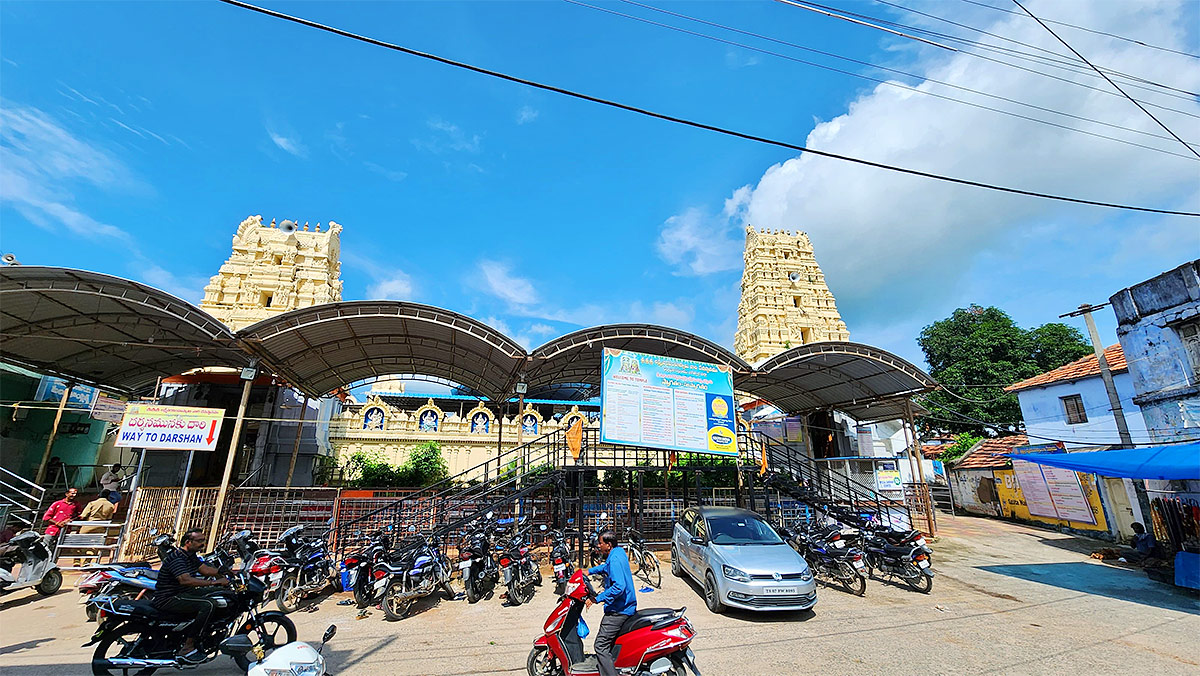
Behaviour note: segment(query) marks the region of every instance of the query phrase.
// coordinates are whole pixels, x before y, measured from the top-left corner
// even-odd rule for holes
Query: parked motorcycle
[[[381,562],[375,566],[373,574],[377,576],[382,572],[384,576],[378,578],[376,584],[384,582],[382,605],[387,619],[394,621],[402,619],[417,600],[441,588],[450,600],[456,596],[450,586],[450,578],[453,570],[448,558],[441,550],[440,540],[435,536],[427,537],[422,535],[414,546],[404,550],[395,558]],[[410,531],[416,530],[410,526]]]
[[[228,572],[233,556],[215,551],[207,560],[221,563],[220,570],[230,576],[231,586],[216,588],[211,593],[217,607],[207,626],[196,626],[196,619],[161,612],[147,601],[124,599],[100,599],[102,623],[86,646],[95,645],[91,666],[93,675],[103,676],[128,673],[133,670],[144,670],[137,673],[150,673],[159,668],[191,668],[215,659],[221,652],[221,643],[230,637],[241,633],[248,636],[252,653],[260,659],[275,649],[296,640],[296,626],[285,614],[275,611],[260,612],[256,609],[264,601],[265,585],[245,571]],[[184,661],[176,656],[188,636],[196,637],[195,646],[206,654],[199,662]],[[232,655],[239,668],[246,671],[252,663],[246,653]]]
[[[305,526],[299,525],[289,529],[279,536],[276,543],[284,549],[282,557],[286,564],[282,566],[282,577],[276,593],[276,605],[282,612],[290,613],[299,609],[306,597],[321,591],[333,580],[334,572],[332,563],[328,558],[324,538],[301,538]]]
[[[517,529],[506,541],[498,562],[503,580],[508,590],[506,596],[510,604],[515,606],[530,602],[536,592],[535,587],[541,586],[543,580],[541,572],[532,552],[527,537],[529,528]],[[547,527],[543,524],[539,529],[544,532]]]
[[[364,536],[366,540],[358,551],[349,553],[339,565],[342,589],[353,592],[354,600],[359,608],[365,608],[378,602],[386,586],[386,573],[382,572],[377,577],[373,574],[378,564],[386,560],[392,544],[391,537],[392,525]],[[355,537],[361,537],[361,533],[355,532]]]
[[[926,546],[913,544],[892,545],[884,536],[873,533],[865,533],[863,551],[868,576],[873,578],[877,572],[886,576],[899,578],[914,589],[923,593],[928,593],[932,590],[934,573],[931,568]]]
[[[31,587],[39,594],[46,596],[54,595],[61,587],[63,579],[62,573],[44,541],[43,536],[34,531],[30,530],[19,534],[0,546],[0,595]],[[14,575],[13,571],[19,564],[19,568]]]
[[[81,595],[80,603],[84,604],[88,621],[97,621],[98,609],[94,601],[100,597],[135,598],[144,591],[153,591],[157,580],[157,571],[151,568],[148,562],[124,564],[105,564],[87,567],[85,574],[75,586]]]
[[[463,533],[463,538],[459,547],[459,563],[467,601],[471,603],[475,603],[493,589],[499,578],[499,569],[493,555],[494,537],[498,525],[493,521],[493,512],[488,512],[483,518],[472,521]]]
[[[550,556],[555,583],[555,596],[561,596],[565,593],[566,585],[575,571],[566,532],[562,528],[549,531],[548,536],[551,543]],[[574,520],[569,518],[568,525],[572,524]]]
[[[816,576],[827,582],[835,582],[841,585],[848,591],[860,596],[866,595],[867,581],[863,552],[856,547],[849,546],[837,527],[815,525],[799,531],[788,541],[805,559]]]
[[[694,676],[700,676],[690,644],[696,632],[684,614],[686,609],[651,608],[640,610],[626,619],[615,642],[615,666],[623,673],[632,676],[685,676],[689,669]],[[595,655],[585,655],[578,627],[587,599],[595,600],[596,592],[582,570],[576,570],[568,582],[566,591],[544,625],[544,634],[536,640],[527,660],[528,676],[598,676],[599,668]]]

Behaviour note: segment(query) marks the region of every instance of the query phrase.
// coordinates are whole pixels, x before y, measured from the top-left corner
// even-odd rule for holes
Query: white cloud
[[[298,158],[306,158],[308,155],[308,149],[301,143],[299,139],[286,136],[268,128],[267,132],[272,142],[280,149]]]
[[[147,284],[169,293],[179,298],[194,304],[199,304],[203,297],[203,287],[208,283],[209,279],[201,276],[190,276],[180,277],[156,264],[148,263],[138,267],[140,276]]]
[[[447,151],[477,153],[481,151],[482,136],[478,134],[470,134],[466,132],[457,125],[435,117],[427,122],[427,128],[439,133],[422,138],[415,138],[410,141],[418,149],[437,154],[443,153]]]
[[[0,202],[7,202],[33,223],[52,230],[62,226],[72,233],[89,239],[108,238],[129,242],[131,237],[119,227],[98,221],[75,206],[74,185],[90,185],[106,189],[133,190],[143,189],[121,162],[98,147],[72,134],[40,109],[6,103],[0,110]]]
[[[533,122],[538,118],[540,111],[528,105],[523,105],[517,112],[516,119],[517,125],[522,125]]]
[[[535,323],[526,328],[526,332],[536,336],[549,336],[557,333],[557,329],[547,324],[541,323]]]
[[[412,300],[414,288],[410,275],[398,270],[391,270],[374,282],[367,290],[368,297],[374,299],[403,300]]]
[[[373,162],[368,161],[363,164],[370,170],[383,176],[389,180],[395,182],[403,181],[408,176],[407,172],[392,170],[382,166]]]
[[[677,274],[704,275],[739,268],[742,261],[741,251],[742,247],[739,223],[744,216],[744,210],[750,195],[749,186],[738,189],[726,202],[720,215],[712,215],[699,208],[690,208],[668,219],[661,230],[656,246],[661,259],[676,267]]]
[[[980,256],[989,251],[1012,250],[1012,242],[1042,224],[1053,223],[1079,242],[1087,241],[1099,225],[1115,227],[1146,222],[1144,217],[948,184],[810,155],[803,155],[768,168],[750,192],[740,188],[731,200],[744,206],[744,214],[732,220],[763,228],[807,231],[839,304],[853,306],[864,321],[892,314],[898,306],[910,311],[930,308],[954,296]],[[816,126],[805,141],[808,147],[890,164],[1020,188],[1107,201],[1196,210],[1200,207],[1199,163],[888,87],[880,86],[854,99],[846,113]],[[1163,132],[1129,101],[957,53],[929,49],[909,69],[929,77],[1148,132]],[[1195,15],[1183,2],[1087,3],[1072,5],[1071,22],[1124,35],[1134,26],[1141,40],[1187,50],[1185,26]],[[660,255],[694,275],[727,269],[740,247],[733,239],[731,223],[692,208],[666,221],[659,244]],[[1088,33],[1072,32],[1068,40],[1093,62],[1192,91],[1200,87],[1200,70],[1191,59]],[[997,34],[1060,52],[1061,46],[1029,17],[990,13],[973,16],[971,21]],[[1087,257],[1079,247],[1064,246],[1056,263],[1084,274],[1108,264],[1106,257]],[[1200,127],[1195,118],[1155,109],[1156,114],[1185,139],[1200,140]],[[1200,103],[1135,89],[1136,96],[1200,115]],[[1177,143],[1105,128],[1099,131],[1178,152],[1187,152]],[[1104,88],[1103,80],[1056,70],[1057,75]],[[1031,12],[1062,15],[1053,3],[1034,2]],[[919,89],[942,93],[946,88],[926,82]],[[1153,240],[1127,243],[1142,252]],[[1084,123],[1041,115],[1077,127]]]
[[[514,305],[528,305],[538,302],[539,296],[532,283],[527,279],[513,275],[508,265],[495,261],[484,260],[480,262],[478,268],[482,276],[483,290],[491,295]]]

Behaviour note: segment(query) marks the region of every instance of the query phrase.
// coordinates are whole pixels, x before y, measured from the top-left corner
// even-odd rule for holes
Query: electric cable
[[[1200,159],[1200,153],[1176,134],[1136,100],[1128,94],[1116,83],[1084,57],[1068,43],[1059,36],[1053,30],[1034,15],[1017,0],[1011,0],[1043,27],[1069,50],[1094,69],[1126,98],[1130,100],[1136,106],[1195,155]]]
[[[814,3],[800,4],[787,0],[776,1],[856,23],[851,17],[863,17],[882,24],[889,24],[941,38],[946,40],[963,43],[981,49],[1069,71],[1074,74],[1085,74],[1093,78],[1098,76],[1095,72],[1074,64],[1066,65],[1059,61],[1048,61],[1043,57],[1039,57],[1010,49],[916,27],[830,7]],[[939,45],[952,51],[1059,81],[1109,95],[1121,96],[1110,90],[1023,66],[968,50]],[[1130,85],[1136,88],[1157,93],[1161,95],[1193,101],[1194,97],[1139,85]],[[1151,103],[1139,99],[1140,102],[1153,107],[1195,117],[1200,116],[1164,105]],[[822,8],[845,14],[830,13],[813,7]]]
[[[810,148],[662,113],[492,70],[366,36],[237,0],[220,0],[222,3],[350,39],[495,78],[634,113],[649,117],[742,139],[824,157],[945,182],[1002,192],[1071,203],[1140,212],[1193,217],[1200,217],[1200,213],[1104,202],[1002,186],[903,167]]]
[[[965,421],[975,423],[996,431],[1015,433],[1023,433],[1028,437],[1057,442],[1072,443],[1081,443],[1076,439],[1060,439],[1038,434],[1031,434],[1026,431],[1018,432],[1013,429],[979,420],[936,402],[923,400],[922,405],[930,404],[942,410],[958,416],[964,420],[949,420],[928,416],[927,418],[955,424],[961,424]],[[1094,443],[1098,445],[1118,445],[1122,444],[1120,440],[1103,442],[1096,440],[1090,440],[1086,443]],[[1143,446],[1164,445],[1177,442],[1155,442],[1139,443],[1135,442],[1133,446]],[[1197,439],[1188,439],[1192,441]]]
[[[1169,52],[1193,58],[1200,59],[1200,55],[1166,47],[1151,44],[1135,39],[1108,32],[1096,30],[1065,22],[1046,19],[1042,19],[1046,22],[1067,27],[1128,42],[1152,49]],[[1023,13],[974,0],[960,0],[966,3],[1017,16],[1026,17]]]
[[[1055,58],[1050,60],[1061,64],[1079,68],[1079,62],[1074,60],[1061,60],[1063,55],[1051,50],[958,22],[949,19],[885,0],[875,0],[875,2],[901,10],[912,13],[1001,40],[1049,54]],[[1195,92],[1190,91],[1160,83],[1114,69],[1110,67],[1097,66],[1096,71],[1100,70],[1132,80],[1179,92],[1191,96],[1200,96]]]
[[[567,3],[718,42],[881,84],[1031,121],[1172,155],[1192,160],[1190,156],[1032,117],[1013,112],[943,95],[894,81],[880,79],[744,44],[697,32],[575,0],[562,0]],[[620,0],[625,3],[657,12],[817,54],[932,83],[1045,112],[1164,140],[1173,140],[1170,136],[1123,126],[1053,109],[943,81],[778,39],[630,0]]]

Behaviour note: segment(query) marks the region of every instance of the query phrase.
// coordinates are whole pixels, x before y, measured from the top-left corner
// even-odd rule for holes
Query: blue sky
[[[971,302],[1004,307],[1025,327],[1050,321],[1082,302],[1102,302],[1115,291],[1200,256],[1200,231],[1193,219],[1129,214],[996,195],[839,163],[669,124],[471,74],[214,3],[4,3],[0,7],[0,132],[0,248],[26,263],[79,267],[138,279],[193,301],[227,256],[235,226],[246,216],[341,224],[345,299],[398,298],[447,307],[484,319],[530,346],[587,325],[625,321],[667,324],[733,345],[743,224],[809,231],[853,340],[871,343],[921,363],[914,336],[926,325]],[[885,162],[1031,189],[1166,208],[1200,210],[1200,163],[877,84],[563,2],[265,3],[272,8],[497,70],[739,130]],[[670,3],[671,11],[1136,129],[1138,133],[1047,115],[1056,121],[1186,154],[1126,100],[813,14],[779,2]],[[1198,53],[1196,3],[1032,3],[1035,13]],[[1064,28],[1062,34],[1096,63],[1190,91],[1200,91],[1200,71],[1194,59]],[[912,2],[914,7],[1061,53],[1062,47],[1029,20],[957,2]],[[603,6],[883,78],[897,77],[621,3]],[[1137,90],[1181,137],[1200,141],[1200,101]],[[954,27],[875,3],[838,2],[839,7],[945,31]],[[1028,113],[1020,108],[907,77],[908,86]],[[1099,314],[1106,342],[1115,342],[1112,315]]]

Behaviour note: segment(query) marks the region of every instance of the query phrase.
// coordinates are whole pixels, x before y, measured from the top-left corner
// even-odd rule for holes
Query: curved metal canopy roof
[[[915,394],[933,389],[938,384],[922,370],[903,359],[886,351],[863,344],[839,341],[825,341],[798,346],[775,356],[750,373],[735,376],[735,387],[770,402],[782,410],[797,413],[826,409],[840,410],[860,421],[867,422],[900,418],[905,416],[905,399]]]
[[[735,372],[752,370],[751,366],[732,352],[704,338],[677,329],[645,324],[615,324],[595,327],[575,332],[553,340],[532,351],[526,381],[531,391],[556,385],[577,384],[600,385],[600,365],[602,349],[606,347],[727,365]]]
[[[820,342],[789,349],[756,368],[714,342],[681,330],[645,324],[605,325],[573,332],[527,352],[513,339],[477,320],[449,310],[401,301],[360,301],[326,304],[283,313],[231,334],[224,325],[195,306],[156,289],[132,281],[101,274],[61,268],[14,266],[0,269],[0,357],[23,366],[129,392],[147,389],[156,379],[204,366],[244,366],[252,353],[264,366],[306,393],[317,396],[368,378],[397,374],[415,375],[464,385],[493,400],[507,399],[522,379],[530,390],[599,386],[601,353],[605,347],[722,364],[732,369],[736,389],[767,401],[790,414],[837,408],[864,422],[902,417],[906,398],[937,386],[921,369],[883,350],[851,342]]]
[[[315,396],[364,379],[393,374],[414,374],[445,379],[474,389],[494,400],[506,396],[526,355],[523,348],[513,340],[485,324],[464,315],[436,307],[399,301],[355,301],[320,305],[288,312],[241,329],[237,335],[244,346],[262,359],[266,365],[295,386]]]
[[[5,360],[42,372],[58,374],[69,379],[132,393],[151,388],[159,376],[170,376],[203,366],[246,366],[250,358],[235,344],[234,337],[221,322],[189,303],[157,289],[133,281],[92,272],[53,267],[33,266],[9,266],[0,268],[0,354]]]

